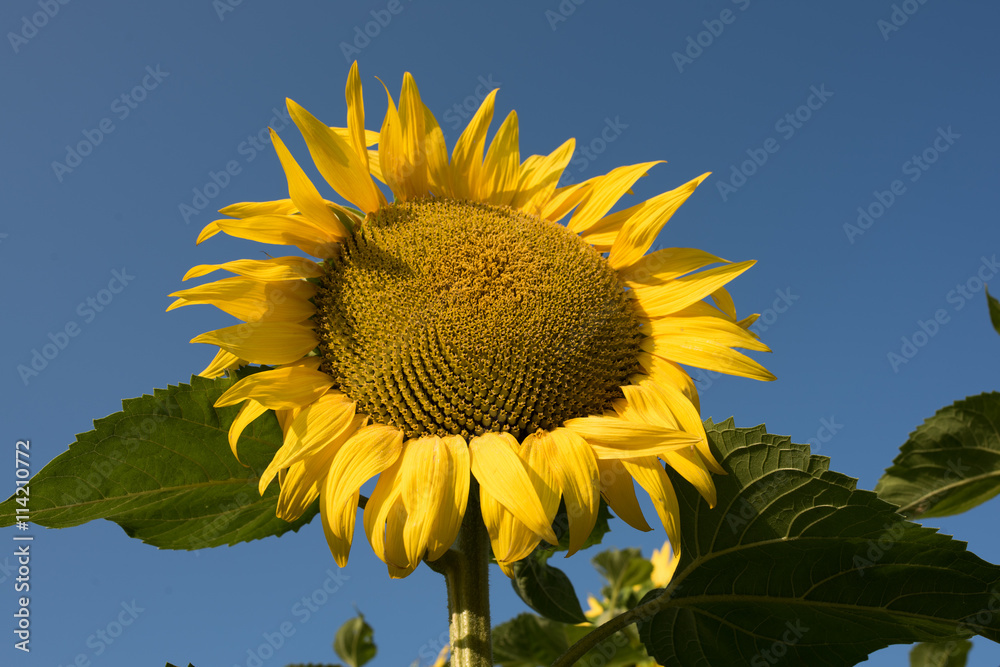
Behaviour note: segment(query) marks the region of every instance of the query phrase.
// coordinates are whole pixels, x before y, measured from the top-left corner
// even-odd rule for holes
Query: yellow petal
[[[607,174],[596,179],[586,198],[576,210],[568,225],[569,230],[578,233],[585,231],[607,214],[623,195],[630,190],[636,181],[645,174],[653,166],[664,161],[655,161],[616,168]]]
[[[432,192],[438,196],[453,196],[451,175],[446,144],[441,128],[430,110],[423,104],[425,137],[424,144],[425,157],[427,164],[428,184]]]
[[[621,519],[637,530],[646,531],[652,530],[644,518],[636,497],[632,478],[626,470],[621,460],[606,460],[598,459],[597,462],[600,473],[601,492],[609,506]]]
[[[333,256],[340,244],[341,237],[331,235],[328,230],[313,223],[306,217],[299,215],[262,215],[238,220],[220,220],[215,222],[219,228],[230,236],[271,244],[292,245],[315,257],[326,258]]]
[[[540,500],[523,463],[516,453],[517,440],[508,433],[487,433],[473,439],[469,446],[471,471],[484,491],[494,498],[532,531],[552,543],[556,543],[556,538],[547,519]]]
[[[724,470],[715,459],[709,447],[708,440],[698,409],[683,392],[670,382],[660,382],[652,377],[645,376],[632,376],[633,386],[621,387],[629,404],[637,405],[636,395],[640,395],[648,406],[645,413],[640,412],[640,418],[647,420],[655,419],[654,414],[668,411],[674,419],[665,421],[664,424],[675,423],[682,429],[700,439],[695,448],[701,455],[710,470],[719,474],[725,474]]]
[[[325,486],[321,493],[321,503],[325,503],[327,511],[324,515],[324,523],[328,544],[337,563],[342,567],[346,564],[351,545],[359,491],[360,487],[371,478],[385,470],[394,463],[401,453],[403,435],[397,428],[377,424],[363,427],[345,441],[333,459]]]
[[[566,420],[564,427],[584,438],[592,447],[598,459],[643,457],[695,445],[698,438],[682,431],[649,424],[638,423],[615,417],[596,416]]]
[[[309,506],[320,496],[321,486],[327,475],[331,461],[336,452],[334,448],[322,450],[308,460],[300,461],[281,471],[279,478],[281,487],[276,508],[276,515],[283,520],[292,521],[298,519]]]
[[[315,348],[317,344],[315,333],[312,328],[288,322],[257,322],[241,324],[204,333],[191,340],[192,343],[206,343],[215,345],[251,363],[266,364],[284,364],[296,361]]]
[[[696,489],[712,509],[717,501],[717,492],[712,477],[699,453],[695,451],[680,450],[664,454],[661,458],[665,463],[679,474]]]
[[[383,179],[400,201],[425,196],[429,190],[427,175],[427,166],[423,156],[424,130],[424,109],[411,74],[405,73],[398,112],[388,89],[386,89],[388,107],[380,133],[379,154],[379,165]]]
[[[551,456],[553,452],[547,437],[532,433],[526,437],[516,452],[526,468],[533,487],[540,501],[547,524],[551,526],[559,507],[561,492],[560,480],[555,472]],[[539,540],[539,536],[520,521],[515,521],[511,531],[511,544],[529,546],[532,550]]]
[[[220,221],[212,221],[203,228],[199,234],[196,241],[196,245],[200,244],[206,240],[216,235],[222,231],[218,223]]]
[[[575,146],[575,139],[569,139],[549,155],[545,156],[531,155],[521,166],[516,195],[510,205],[514,208],[524,210],[530,214],[541,215],[544,204],[551,199],[561,176],[572,157]]]
[[[267,411],[267,408],[257,402],[252,400],[248,400],[244,404],[237,415],[232,422],[228,435],[228,439],[232,452],[239,462],[237,447],[239,438],[245,428],[252,422]]]
[[[654,550],[650,560],[653,565],[653,571],[651,574],[651,580],[654,586],[661,588],[666,587],[672,579],[680,560],[679,545],[675,545],[676,548],[672,549],[668,541],[664,543],[663,547],[659,550]]]
[[[238,357],[222,349],[221,348],[207,367],[197,375],[205,377],[214,378],[221,376],[227,371],[238,367],[246,363]]]
[[[183,280],[204,276],[217,270],[225,270],[247,278],[265,282],[274,282],[318,277],[324,275],[321,266],[314,261],[305,258],[293,256],[287,256],[262,260],[237,260],[221,264],[204,264],[195,266],[186,273]]]
[[[757,262],[753,260],[738,263],[715,268],[682,277],[662,285],[650,287],[636,287],[627,293],[635,300],[635,311],[640,317],[655,318],[670,315],[687,306],[708,296],[747,270]]]
[[[508,206],[513,199],[519,179],[520,163],[518,121],[516,111],[511,111],[495,135],[486,155],[483,166],[483,195],[488,203],[500,206]]]
[[[417,197],[425,196],[429,193],[428,174],[428,166],[425,155],[425,107],[420,98],[419,91],[411,74],[407,71],[403,77],[398,114],[398,119],[401,127],[403,156],[406,173],[398,175],[406,182],[406,191]]]
[[[701,338],[682,338],[658,337],[656,338],[645,338],[640,344],[641,349],[657,356],[679,363],[733,375],[741,376],[764,381],[774,381],[776,377],[754,360],[724,345]]]
[[[311,283],[301,280],[274,282],[263,282],[241,277],[232,277],[172,293],[178,299],[167,308],[167,312],[181,306],[196,304],[210,304],[237,318],[250,322],[258,321],[279,322],[302,322],[315,314],[315,306],[308,300],[315,295],[316,287]]]
[[[401,493],[400,481],[403,456],[399,456],[393,464],[379,475],[378,481],[366,505],[364,512],[364,525],[367,536],[374,552],[383,562],[387,562],[386,547],[386,525],[390,512],[394,511],[394,506]],[[397,565],[405,564],[405,553]],[[402,535],[398,539],[402,544]],[[400,509],[402,505],[400,500]]]
[[[282,140],[273,129],[269,129],[272,142],[286,176],[290,197],[298,210],[314,224],[323,228],[332,237],[343,239],[347,237],[348,231],[331,209],[326,204],[323,198],[289,151]]]
[[[599,470],[593,449],[582,437],[565,428],[558,428],[550,432],[536,431],[536,445],[541,449],[542,461],[550,467],[557,479],[557,486],[562,492],[568,516],[570,540],[567,557],[581,548],[593,529],[596,522],[600,496]]]
[[[649,495],[665,529],[670,543],[680,550],[680,519],[679,504],[673,487],[661,463],[654,457],[646,457],[639,459],[622,461],[626,471],[645,489]]]
[[[262,215],[291,215],[299,211],[291,199],[284,199],[275,201],[261,202],[246,202],[231,204],[219,210],[220,214],[230,217],[240,219]]]
[[[360,162],[367,171],[369,167],[367,147],[368,143],[365,128],[365,113],[362,88],[357,61],[354,61],[350,69],[345,91],[348,111],[347,122],[347,127],[350,143],[358,156]]]
[[[696,410],[700,410],[699,399],[696,386],[690,376],[678,365],[665,359],[641,351],[637,357],[640,365],[649,376],[656,382],[662,384],[670,384],[678,388],[691,402]]]
[[[484,188],[482,172],[482,162],[486,136],[492,117],[497,89],[493,89],[486,97],[457,142],[453,151],[451,163],[453,180],[454,198],[482,201],[480,194]]]
[[[334,383],[333,377],[325,373],[299,366],[293,366],[255,373],[239,381],[219,397],[215,403],[216,407],[236,404],[247,399],[252,399],[270,409],[284,409],[307,406],[320,398]]]
[[[652,245],[663,226],[694,191],[697,186],[711,174],[706,173],[677,188],[647,200],[640,210],[635,213],[626,220],[612,247],[608,260],[610,267],[617,269],[631,265],[639,260]]]
[[[649,321],[642,328],[642,333],[653,338],[668,338],[676,344],[696,343],[701,340],[719,345],[743,348],[758,351],[770,352],[770,348],[734,322],[718,317],[672,317],[668,316]]]
[[[324,533],[329,547],[333,556],[339,567],[346,567],[348,560],[349,554],[353,539],[354,526],[356,521],[360,491],[357,490],[343,498],[341,504],[334,504],[333,493],[330,489],[335,483],[335,479],[329,475],[324,481],[323,488],[320,493],[320,508]]]
[[[288,428],[282,445],[275,454],[259,480],[259,489],[262,493],[281,469],[287,468],[318,455],[322,452],[328,453],[337,451],[347,439],[355,434],[365,424],[366,416],[355,414],[356,404],[340,392],[331,392],[300,410]]]
[[[384,196],[372,180],[368,168],[355,150],[354,146],[343,139],[338,133],[319,121],[307,111],[289,98],[287,104],[291,117],[301,132],[316,166],[331,187],[366,214],[377,210],[386,203]]]
[[[728,261],[698,249],[686,248],[665,248],[646,255],[640,260],[618,270],[618,277],[630,287],[640,287],[661,285],[681,276],[714,263],[722,263],[731,264]]]
[[[581,183],[569,185],[557,189],[548,201],[543,203],[541,217],[550,221],[557,222],[577,206],[580,202],[590,191],[592,186],[596,179],[590,179]]]
[[[468,448],[462,436],[429,436],[408,441],[404,447],[401,486],[402,498],[408,514],[407,522],[403,532],[404,548],[410,565],[415,567],[424,556],[429,560],[435,560],[445,553],[455,540],[465,512],[470,484]]]
[[[731,320],[735,322],[737,317],[735,305],[731,296],[725,288],[720,288],[711,294],[712,298],[718,308]]]

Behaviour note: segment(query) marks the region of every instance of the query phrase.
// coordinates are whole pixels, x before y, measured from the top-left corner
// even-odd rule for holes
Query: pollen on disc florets
[[[461,434],[466,437],[490,431],[507,431],[520,438],[538,429],[552,429],[571,418],[600,413],[621,395],[620,388],[637,369],[639,326],[616,274],[596,250],[564,227],[509,208],[443,198],[430,198],[392,204],[368,216],[344,244],[342,254],[327,262],[316,297],[322,369],[335,378],[341,390],[358,403],[358,411],[401,429],[406,436]]]

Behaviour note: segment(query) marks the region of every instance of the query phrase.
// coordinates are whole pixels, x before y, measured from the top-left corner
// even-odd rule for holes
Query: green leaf
[[[856,480],[829,470],[826,457],[811,456],[808,447],[765,432],[764,426],[736,429],[730,420],[722,424],[706,423],[711,444],[728,475],[715,477],[719,503],[711,510],[691,485],[667,468],[679,496],[682,542],[680,567],[669,589],[652,590],[634,612],[640,618],[639,635],[652,657],[665,667],[696,665],[769,665],[780,659],[784,664],[828,667],[854,665],[870,653],[891,644],[946,640],[975,633],[1000,641],[1000,569],[967,551],[964,544],[900,517],[893,506],[879,499],[873,492],[855,489]]]
[[[948,642],[922,643],[916,645],[910,652],[909,661],[910,667],[965,667],[968,654],[973,645],[969,640],[956,640]]]
[[[364,616],[359,613],[356,617],[345,622],[338,630],[335,636],[333,647],[338,656],[351,667],[361,667],[372,659],[376,654],[377,650],[373,640],[373,628],[364,620]]]
[[[1000,302],[989,294],[988,289],[986,289],[986,294],[988,302],[988,308],[991,322],[995,330],[1000,334]]]
[[[608,585],[602,590],[602,594],[609,602],[609,606],[616,609],[627,607],[625,598],[633,586],[649,585],[649,579],[653,569],[652,563],[643,558],[639,549],[631,548],[620,550],[612,548],[597,555],[592,559],[592,563],[602,576],[608,581]]]
[[[570,625],[538,617],[531,614],[522,614],[493,629],[493,653],[494,663],[507,667],[548,667],[567,649],[592,631],[593,627]],[[601,665],[605,667],[621,667],[630,666],[648,658],[641,645],[626,633],[619,632],[610,636],[581,658],[578,665]]]
[[[546,618],[567,623],[581,623],[587,621],[572,583],[565,573],[547,563],[549,555],[544,552],[535,551],[527,558],[517,562],[512,567],[514,574],[510,581],[517,595],[530,607]]]
[[[1000,493],[1000,393],[992,392],[966,398],[940,410],[915,430],[878,483],[875,490],[885,500],[901,507],[900,512],[911,518],[947,516],[967,511]]]
[[[257,489],[259,477],[282,441],[282,433],[271,411],[257,419],[242,434],[239,451],[243,466],[230,451],[227,433],[239,407],[213,408],[214,401],[237,380],[193,377],[190,385],[183,384],[155,390],[153,394],[123,401],[123,411],[95,421],[95,430],[78,435],[77,441],[38,472],[30,481],[30,522],[52,528],[64,528],[103,518],[117,522],[128,535],[158,547],[172,549],[198,549],[253,540],[298,529],[317,513],[317,502],[295,523],[276,518],[277,484],[272,484],[262,498]],[[17,522],[18,494],[0,504],[0,528]]]

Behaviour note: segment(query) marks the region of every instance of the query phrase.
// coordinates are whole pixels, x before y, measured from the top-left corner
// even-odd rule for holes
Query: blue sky
[[[946,403],[1000,386],[1000,343],[988,323],[982,284],[999,270],[997,153],[995,32],[1000,6],[966,0],[847,0],[836,3],[771,3],[750,0],[677,3],[554,0],[476,3],[381,0],[366,2],[194,0],[160,3],[7,0],[0,8],[3,114],[0,179],[6,213],[0,227],[0,272],[6,285],[3,446],[29,437],[36,471],[126,398],[186,380],[212,356],[187,340],[227,321],[212,307],[163,312],[189,266],[253,256],[254,244],[221,237],[196,248],[195,235],[224,204],[285,197],[280,164],[263,138],[272,125],[306,165],[303,141],[281,116],[288,96],[333,125],[345,123],[344,83],[351,60],[359,60],[373,130],[385,107],[376,75],[396,94],[405,71],[411,71],[451,144],[484,92],[499,86],[497,117],[519,111],[522,154],[547,153],[573,135],[579,146],[567,178],[580,181],[623,164],[666,158],[634,188],[638,199],[672,188],[706,171],[715,172],[664,229],[657,246],[700,247],[730,260],[756,259],[759,263],[730,286],[740,313],[762,312],[761,336],[775,351],[761,359],[780,379],[767,385],[739,378],[699,376],[704,415],[811,441],[840,470],[871,489],[911,430]],[[248,654],[287,621],[295,632],[264,665],[330,660],[332,632],[359,608],[375,627],[380,665],[426,664],[447,635],[443,582],[425,567],[404,581],[390,581],[368,546],[359,539],[347,569],[336,570],[318,524],[286,537],[196,553],[160,551],[127,538],[114,523],[97,522],[65,531],[34,529],[32,654],[0,646],[4,664],[127,666],[193,662],[197,667],[247,665]],[[965,541],[981,558],[1000,563],[995,502],[961,516],[927,522]],[[17,368],[67,326],[77,332],[40,373],[23,377]],[[524,609],[498,571],[494,572],[494,621],[503,621]],[[564,562],[581,595],[600,586],[585,553]],[[659,547],[664,535],[635,533],[617,522],[608,544]],[[1000,647],[977,640],[969,665],[997,665]],[[903,665],[907,647],[874,654],[869,665]],[[133,622],[108,644],[96,634],[123,615]],[[0,610],[15,606],[9,575],[0,571]],[[306,616],[301,599],[325,600]]]

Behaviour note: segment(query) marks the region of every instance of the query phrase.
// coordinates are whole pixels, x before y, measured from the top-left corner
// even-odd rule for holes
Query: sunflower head
[[[195,337],[220,349],[203,375],[216,376],[247,362],[274,366],[237,382],[216,405],[243,404],[229,434],[234,454],[244,426],[268,410],[276,412],[285,440],[260,480],[261,492],[278,477],[278,516],[294,521],[318,497],[327,540],[338,564],[345,565],[352,542],[361,485],[378,477],[363,514],[366,536],[393,576],[404,576],[450,549],[475,491],[496,559],[506,572],[543,540],[555,543],[552,522],[561,503],[568,510],[571,553],[582,547],[595,523],[601,497],[627,524],[649,531],[636,499],[634,481],[650,495],[672,545],[679,547],[677,500],[664,466],[670,466],[714,504],[712,473],[723,472],[710,451],[698,412],[696,389],[682,364],[765,380],[774,376],[735,349],[768,350],[748,328],[755,316],[738,320],[725,284],[750,267],[694,249],[670,248],[646,254],[663,225],[708,174],[616,213],[611,209],[656,162],[621,167],[579,184],[557,187],[575,147],[571,139],[551,153],[519,159],[517,114],[510,112],[486,149],[496,90],[488,95],[449,155],[440,128],[406,73],[397,108],[392,96],[379,132],[368,131],[356,62],[347,80],[347,127],[328,127],[289,99],[288,108],[323,179],[352,207],[324,199],[276,134],[271,138],[288,180],[288,199],[234,204],[201,232],[199,242],[218,234],[293,246],[308,255],[197,266],[184,279],[224,269],[236,276],[174,293],[174,306],[210,303],[245,322]]]

